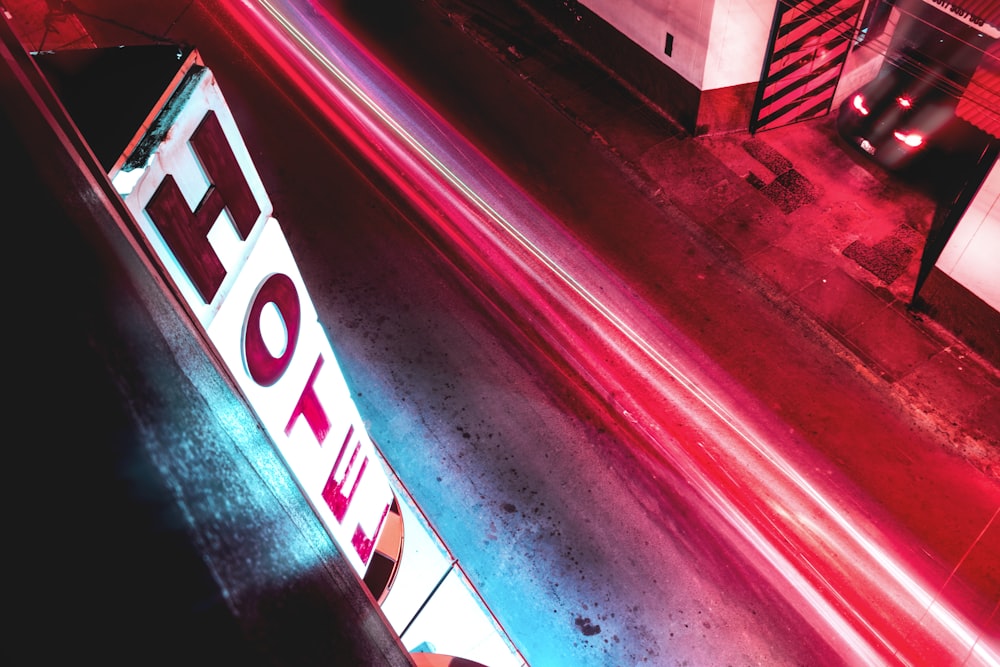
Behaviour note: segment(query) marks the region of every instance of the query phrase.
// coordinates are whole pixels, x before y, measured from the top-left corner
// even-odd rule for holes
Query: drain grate
[[[758,139],[750,139],[742,143],[742,146],[749,155],[759,162],[775,175],[781,175],[793,168],[792,162],[785,157],[779,152],[763,141]]]
[[[802,206],[816,201],[818,194],[818,189],[795,169],[789,169],[776,178],[770,184],[758,189],[785,213],[790,213]],[[754,182],[748,177],[748,180],[753,186]]]
[[[849,244],[842,252],[844,256],[855,261],[859,265],[887,284],[891,284],[905,272],[907,266],[916,251],[903,239],[912,237],[912,231],[905,227],[900,227],[888,237],[870,246],[860,241],[855,241]]]

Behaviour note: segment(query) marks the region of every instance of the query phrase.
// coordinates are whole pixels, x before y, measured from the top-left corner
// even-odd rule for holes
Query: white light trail
[[[969,623],[894,554],[885,536],[868,522],[850,515],[741,418],[704,374],[685,370],[692,363],[680,353],[669,356],[663,350],[678,349],[680,338],[667,323],[632,312],[629,318],[620,307],[632,297],[599,262],[582,254],[568,258],[565,231],[496,172],[482,177],[484,158],[474,167],[456,146],[458,141],[439,126],[427,126],[435,117],[412,97],[394,98],[386,83],[397,84],[386,74],[366,88],[344,64],[362,56],[350,39],[331,23],[316,26],[315,16],[305,17],[293,2],[243,1],[248,10],[259,7],[281,28],[283,39],[297,46],[294,53],[298,70],[311,69],[339,112],[346,108],[361,134],[378,140],[377,153],[389,168],[403,169],[426,197],[438,196],[422,206],[465,214],[463,220],[440,220],[466,252],[478,252],[519,268],[541,301],[531,304],[551,316],[553,344],[567,351],[566,337],[576,323],[587,329],[600,328],[601,343],[616,349],[615,367],[635,375],[712,437],[712,450],[704,450],[744,495],[767,479],[773,495],[737,498],[698,464],[693,444],[663,442],[666,429],[655,412],[638,401],[622,408],[714,506],[800,598],[816,617],[840,637],[841,644],[866,664],[882,663],[887,655],[909,661],[905,636],[890,637],[892,625],[905,618],[926,635],[917,644],[933,643],[940,652],[978,664],[1000,666],[998,654]],[[595,383],[615,372],[582,354],[569,362]],[[825,553],[792,553],[778,545],[784,541],[801,546],[815,543],[834,548],[845,562],[833,563]],[[508,214],[481,193],[502,189],[522,200],[507,204]],[[781,509],[782,525],[763,515],[775,495],[790,505]],[[873,618],[856,604],[876,594],[881,597],[873,607],[890,609]],[[843,590],[835,579],[856,576],[857,591]],[[667,377],[682,388],[688,400],[669,395]],[[799,516],[814,517],[808,527]]]

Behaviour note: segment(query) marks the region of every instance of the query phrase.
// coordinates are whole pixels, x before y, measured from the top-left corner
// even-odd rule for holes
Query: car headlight
[[[864,97],[860,94],[856,94],[852,101],[852,107],[862,115],[866,116],[869,114],[869,110],[866,105]]]
[[[892,135],[900,142],[912,148],[920,147],[924,141],[924,137],[918,133],[908,133],[896,131]]]

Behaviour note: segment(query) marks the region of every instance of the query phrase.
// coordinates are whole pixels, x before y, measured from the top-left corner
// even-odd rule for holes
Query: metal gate
[[[750,132],[773,128],[824,115],[829,112],[838,80],[849,50],[854,31],[860,19],[863,0],[779,0],[772,26],[764,75],[758,87],[750,124]]]

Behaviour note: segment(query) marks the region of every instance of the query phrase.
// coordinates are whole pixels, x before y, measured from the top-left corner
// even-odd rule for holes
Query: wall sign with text
[[[947,13],[954,18],[970,26],[977,28],[985,35],[995,38],[1000,37],[1000,31],[994,26],[987,22],[986,18],[978,15],[970,11],[959,3],[954,3],[949,0],[926,0],[930,4]]]
[[[394,498],[385,470],[365,428],[278,221],[271,217],[273,207],[212,73],[205,67],[194,67],[188,77],[171,126],[144,166],[112,175],[112,179],[156,255],[268,433],[310,503],[356,571],[363,576],[368,567]]]

